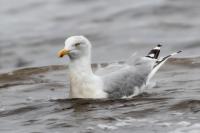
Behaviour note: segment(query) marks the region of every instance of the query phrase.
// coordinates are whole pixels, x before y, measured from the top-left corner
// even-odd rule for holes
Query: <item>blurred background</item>
[[[41,66],[60,64],[66,63],[66,60],[57,58],[56,52],[64,47],[64,40],[71,35],[84,35],[93,43],[93,62],[107,62],[121,60],[125,59],[133,53],[136,52],[139,54],[144,55],[153,47],[158,43],[163,44],[162,55],[168,54],[173,51],[180,50],[185,50],[181,57],[195,57],[199,55],[200,49],[200,36],[199,38],[200,30],[200,0],[113,0],[32,0],[0,0],[0,71],[3,72],[9,69],[15,69],[20,67]]]

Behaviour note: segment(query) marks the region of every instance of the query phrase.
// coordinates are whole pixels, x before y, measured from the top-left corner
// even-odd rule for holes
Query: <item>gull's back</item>
[[[158,44],[157,46],[150,51],[147,55],[148,56],[142,57],[132,56],[125,64],[121,65],[118,66],[113,69],[109,68],[114,71],[108,72],[103,76],[102,77],[104,84],[104,88],[107,93],[109,98],[116,98],[129,97],[134,96],[142,92],[145,88],[149,81],[155,74],[159,69],[170,57],[179,53],[183,51],[179,51],[171,54],[160,59],[158,59],[160,51],[160,47],[163,45]]]
[[[140,90],[144,87],[146,86],[146,82],[151,71],[153,67],[152,66],[152,61],[145,57],[139,58],[138,58],[135,57],[131,59],[131,61],[126,62],[122,67],[117,70],[111,72],[102,76],[102,78],[104,81],[104,86],[105,90],[108,94],[108,97],[111,98],[117,98],[128,97],[134,95],[135,95],[136,91]]]

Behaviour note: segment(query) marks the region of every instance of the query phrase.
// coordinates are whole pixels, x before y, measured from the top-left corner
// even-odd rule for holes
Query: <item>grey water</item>
[[[94,132],[101,133],[105,132],[150,133],[162,132],[163,133],[198,133],[200,129],[200,78],[199,74],[200,60],[200,40],[199,36],[200,32],[200,1],[196,0],[117,0],[84,0],[22,0],[18,1],[0,0],[0,118],[0,133],[64,133],[62,132],[82,133]],[[97,100],[68,99],[69,83],[67,77],[67,59],[58,59],[56,54],[58,50],[64,47],[64,40],[71,35],[84,35],[93,43],[92,63],[104,63],[108,64],[112,62],[126,60],[133,52],[143,56],[152,48],[159,43],[163,44],[161,56],[164,56],[172,52],[179,50],[185,51],[167,62],[156,75],[152,81],[152,88],[147,90],[139,96],[130,99],[112,100],[107,99]],[[94,70],[96,65],[93,65]]]

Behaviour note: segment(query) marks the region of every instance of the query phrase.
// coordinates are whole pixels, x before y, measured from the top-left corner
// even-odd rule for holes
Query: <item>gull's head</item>
[[[72,36],[68,38],[65,41],[65,45],[64,49],[63,49],[58,52],[58,56],[61,57],[65,57],[63,56],[68,55],[70,59],[70,60],[74,60],[79,59],[82,57],[90,57],[91,51],[91,44],[90,42],[86,37],[82,36]]]

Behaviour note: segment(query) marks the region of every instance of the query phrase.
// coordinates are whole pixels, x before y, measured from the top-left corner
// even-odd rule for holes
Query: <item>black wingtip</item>
[[[158,44],[157,47],[162,47],[162,45],[160,44]]]
[[[161,44],[157,44],[157,46],[150,51],[147,55],[146,57],[154,59],[158,59],[159,54],[160,52],[160,48],[163,46]]]
[[[176,53],[179,53],[184,52],[181,50]]]

